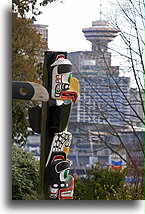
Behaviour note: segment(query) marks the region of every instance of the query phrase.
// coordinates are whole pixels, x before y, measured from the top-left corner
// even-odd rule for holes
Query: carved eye
[[[63,181],[70,179],[69,178],[69,174],[68,176],[69,172],[69,169],[65,170],[60,173],[60,180]]]
[[[61,85],[62,91],[68,90],[70,87],[70,85],[66,83],[64,83]]]

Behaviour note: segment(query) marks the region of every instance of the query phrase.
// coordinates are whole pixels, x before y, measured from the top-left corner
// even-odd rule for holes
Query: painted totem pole
[[[42,170],[41,175],[43,175],[41,179],[45,197],[47,200],[48,194],[51,199],[73,199],[74,182],[74,178],[69,174],[70,165],[70,161],[67,159],[72,138],[71,134],[67,129],[69,121],[72,105],[72,103],[76,103],[78,98],[79,92],[79,83],[77,79],[72,76],[72,66],[71,62],[67,58],[67,52],[53,52],[49,51],[45,52],[44,73],[44,81],[43,79],[44,87],[48,90],[49,96],[49,102],[45,103],[42,108],[42,118],[45,119],[41,123],[43,127],[41,127],[41,148],[43,148],[41,151],[41,162]],[[47,115],[47,118],[44,116]]]
[[[29,119],[31,128],[36,132],[41,134],[41,143],[40,166],[40,181],[41,191],[45,200],[50,199],[60,200],[63,199],[73,199],[74,179],[69,173],[70,165],[70,161],[67,159],[72,139],[72,135],[67,129],[69,121],[72,105],[72,103],[76,103],[79,95],[79,83],[77,79],[72,76],[72,66],[71,62],[67,58],[67,52],[58,52],[48,51],[45,52],[44,65],[43,86],[30,82],[13,82],[13,98],[18,99],[41,101],[43,102],[42,108],[38,106],[29,109]]]

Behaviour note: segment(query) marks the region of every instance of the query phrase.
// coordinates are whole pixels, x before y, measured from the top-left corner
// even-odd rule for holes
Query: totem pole
[[[71,62],[67,58],[67,52],[53,52],[49,51],[45,53],[44,72],[44,78],[43,83],[44,87],[48,90],[49,96],[49,102],[45,103],[42,108],[42,113],[41,140],[41,155],[40,159],[41,173],[41,185],[43,188],[44,194],[44,198],[57,199],[73,199],[74,179],[69,173],[70,166],[70,162],[67,158],[69,151],[70,146],[72,139],[71,133],[67,131],[72,105],[72,103],[76,103],[79,93],[79,83],[77,79],[72,76],[72,66]]]
[[[44,200],[53,199],[57,200],[66,199],[73,199],[74,179],[69,173],[70,165],[70,161],[67,159],[72,139],[71,133],[67,131],[72,105],[72,103],[76,103],[79,95],[79,83],[77,79],[72,76],[72,66],[71,62],[67,58],[67,52],[58,52],[46,51],[44,59],[44,65],[43,86],[39,84],[31,82],[23,81],[14,81],[12,84],[12,95],[14,99],[30,100],[35,101],[42,101],[42,107],[37,106],[29,108],[29,118],[30,126],[34,132],[41,133],[40,162],[40,179],[41,195]]]

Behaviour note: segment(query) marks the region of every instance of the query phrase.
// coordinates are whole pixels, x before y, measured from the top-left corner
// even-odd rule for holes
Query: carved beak
[[[70,100],[74,103],[76,103],[79,95],[79,83],[78,79],[77,79],[73,77],[72,77],[70,81],[70,89],[65,91],[62,91],[60,94],[60,98],[58,99],[63,100]]]

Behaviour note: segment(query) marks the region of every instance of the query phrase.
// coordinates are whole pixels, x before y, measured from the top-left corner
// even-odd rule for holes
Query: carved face
[[[72,76],[72,71],[71,73],[72,66],[71,62],[68,59],[60,58],[58,60],[54,62],[51,66],[53,68],[52,73],[52,83],[51,98],[54,99],[59,99],[60,97],[60,93],[69,89],[70,87],[70,80]]]
[[[70,163],[66,160],[66,156],[64,152],[57,152],[52,155],[51,160],[52,160],[50,164],[46,167],[46,180],[50,190],[50,198],[57,199],[73,199],[74,182],[74,178],[70,175],[69,176]]]
[[[74,178],[71,176],[70,175],[71,181],[69,187],[65,188],[59,188],[61,189],[57,188],[52,188],[50,185],[50,198],[58,198],[59,200],[64,199],[73,199],[74,183]]]

